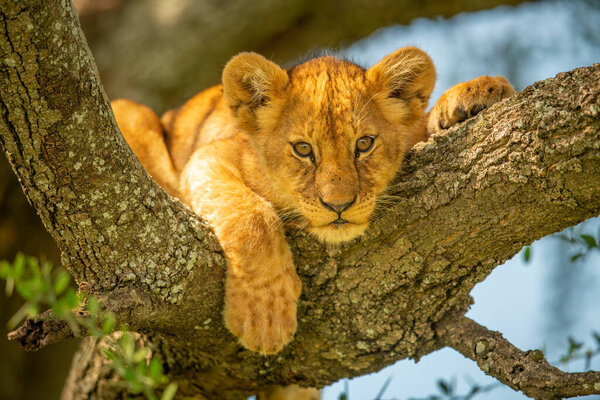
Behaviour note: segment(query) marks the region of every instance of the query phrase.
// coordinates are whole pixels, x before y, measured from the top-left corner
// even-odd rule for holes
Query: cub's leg
[[[238,145],[234,140],[222,140],[203,146],[194,153],[181,173],[180,188],[184,202],[188,204],[194,212],[205,217],[211,224],[228,260],[225,294],[224,319],[227,327],[246,348],[265,354],[277,353],[292,339],[297,327],[296,317],[297,301],[301,292],[301,283],[295,271],[291,253],[283,232],[280,220],[273,206],[254,192],[244,183],[236,160],[241,152],[233,148]]]
[[[428,116],[427,131],[429,135],[444,130],[477,114],[484,109],[505,98],[513,95],[515,91],[507,80],[503,77],[496,77],[482,76],[469,81],[457,84],[446,91],[431,110]]]
[[[141,104],[125,99],[120,99],[111,102],[116,121],[124,137],[148,173],[169,195],[177,197],[178,178],[164,140],[163,129],[158,116],[149,108]]]

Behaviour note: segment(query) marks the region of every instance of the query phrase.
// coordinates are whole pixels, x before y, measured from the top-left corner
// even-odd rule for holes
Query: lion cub
[[[301,287],[284,234],[281,220],[289,220],[324,241],[338,243],[356,238],[367,229],[377,198],[396,174],[406,153],[414,144],[475,114],[494,103],[513,94],[514,90],[503,77],[482,77],[455,86],[447,91],[427,115],[425,110],[435,82],[435,69],[429,56],[419,48],[407,47],[396,50],[369,69],[328,56],[313,59],[286,70],[255,53],[241,53],[228,62],[223,72],[223,84],[202,91],[178,109],[167,112],[161,120],[145,106],[126,100],[112,102],[117,121],[126,139],[148,172],[170,194],[179,198],[195,212],[209,221],[228,259],[224,313],[225,324],[246,348],[265,354],[277,353],[292,339],[297,327],[296,310]]]

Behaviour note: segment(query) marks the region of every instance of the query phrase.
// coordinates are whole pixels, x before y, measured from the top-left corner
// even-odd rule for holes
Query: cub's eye
[[[359,138],[356,143],[356,147],[357,157],[359,152],[365,152],[369,151],[372,147],[374,142],[374,138],[371,136],[365,136],[360,138]]]
[[[312,146],[309,144],[305,142],[298,142],[294,144],[293,145],[294,152],[299,156],[302,157],[307,157],[311,156],[313,152],[312,150]]]

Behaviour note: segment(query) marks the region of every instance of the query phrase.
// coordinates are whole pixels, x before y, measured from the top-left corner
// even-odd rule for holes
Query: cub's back
[[[217,85],[200,92],[177,109],[168,111],[160,118],[166,132],[167,145],[176,170],[181,171],[195,150],[199,147],[213,141],[229,138],[239,132],[230,109],[223,98],[223,85]]]

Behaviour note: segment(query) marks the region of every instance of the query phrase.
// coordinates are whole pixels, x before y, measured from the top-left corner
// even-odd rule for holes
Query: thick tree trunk
[[[471,301],[469,291],[498,265],[532,241],[600,213],[600,65],[578,69],[538,83],[457,128],[421,144],[410,153],[391,193],[396,199],[384,209],[363,238],[342,247],[326,247],[300,231],[288,233],[304,288],[299,307],[299,330],[293,342],[277,355],[264,358],[241,348],[223,326],[221,319],[225,259],[209,227],[157,187],[135,158],[118,131],[72,7],[67,0],[0,2],[0,99],[0,141],[26,194],[61,249],[63,261],[83,290],[100,295],[109,309],[145,337],[163,359],[171,378],[179,382],[182,395],[240,399],[259,388],[272,383],[322,386],[344,377],[362,375],[408,357],[417,359],[443,346],[451,346],[481,363],[482,354],[456,341],[460,328],[470,332],[469,341],[493,340],[486,372],[542,399],[600,392],[600,373],[566,374],[540,391],[534,379],[512,379],[520,370],[553,372],[541,362],[511,364],[503,354],[518,354],[511,344],[462,317]],[[119,387],[107,377],[95,343],[89,339],[77,358],[64,399],[117,398]]]
[[[459,13],[491,8],[503,4],[518,4],[523,0],[428,0],[422,1],[400,0],[266,0],[256,1],[238,0],[218,1],[150,0],[129,0],[121,3],[111,11],[82,18],[82,24],[110,98],[124,97],[139,101],[159,111],[179,105],[185,99],[220,80],[221,71],[227,60],[240,51],[254,50],[279,62],[289,62],[311,49],[336,48],[343,42],[348,43],[368,35],[378,28],[395,23],[407,23],[418,17],[450,16]]]

